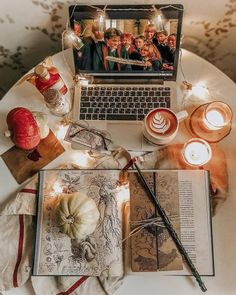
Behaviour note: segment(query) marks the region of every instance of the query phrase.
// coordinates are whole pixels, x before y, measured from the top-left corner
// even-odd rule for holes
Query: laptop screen
[[[76,5],[69,8],[71,29],[74,31],[74,57],[76,73],[87,74],[110,77],[119,76],[144,76],[159,78],[165,80],[175,80],[177,70],[180,42],[183,10],[183,6],[179,5],[129,5],[85,6]]]

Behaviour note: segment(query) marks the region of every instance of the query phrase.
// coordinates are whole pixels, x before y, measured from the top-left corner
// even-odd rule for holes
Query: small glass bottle
[[[37,67],[36,65],[34,72],[36,77],[35,80],[35,84],[38,90],[43,94],[48,89],[52,89],[60,91],[61,94],[66,94],[68,90],[67,87],[61,77],[59,73],[54,73],[50,72],[50,69],[48,69],[44,66],[42,65],[38,65]]]
[[[53,89],[50,88],[43,92],[45,102],[51,113],[57,116],[62,116],[70,112],[72,105],[71,100],[69,95],[62,95],[60,92],[60,91]]]

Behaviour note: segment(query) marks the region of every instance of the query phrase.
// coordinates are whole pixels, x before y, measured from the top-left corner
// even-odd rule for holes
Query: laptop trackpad
[[[113,146],[121,146],[127,149],[132,150],[141,150],[142,148],[142,122],[112,122],[108,122],[107,125],[107,129],[110,134],[113,141]]]

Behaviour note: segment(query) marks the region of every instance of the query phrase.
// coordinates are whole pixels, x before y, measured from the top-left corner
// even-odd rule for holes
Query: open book
[[[122,254],[122,240],[129,235],[130,213],[128,205],[123,213],[126,229],[122,238],[122,216],[121,212],[122,204],[131,197],[131,202],[139,199],[143,193],[137,182],[136,171],[128,170],[128,183],[122,185],[120,181],[120,170],[42,170],[39,174],[39,184],[37,218],[37,226],[33,275],[81,275],[98,276],[106,273],[110,276],[118,276],[122,274],[124,269],[130,273],[132,255],[141,256],[141,261],[145,266],[145,254],[142,250],[132,253],[130,246],[133,239],[139,239],[134,236],[125,240],[125,260]],[[167,171],[143,171],[144,176],[148,178],[151,186],[155,181],[156,192],[162,205],[173,224],[193,262],[202,275],[214,275],[210,206],[209,195],[209,181],[208,172],[201,170],[189,170]],[[62,193],[72,193],[81,192],[94,201],[99,211],[99,218],[95,230],[79,241],[62,232],[56,221],[56,209]],[[148,231],[148,238],[153,246],[152,252],[161,254],[156,259],[157,270],[180,274],[190,274],[177,251],[173,242],[167,234],[160,221],[158,221],[161,230],[156,229],[153,236],[153,229],[144,228],[143,232]],[[150,210],[156,211],[151,208],[145,217],[150,218]],[[151,261],[149,256],[147,261]]]

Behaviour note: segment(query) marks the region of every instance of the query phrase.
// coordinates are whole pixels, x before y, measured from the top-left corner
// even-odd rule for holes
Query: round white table
[[[236,183],[233,178],[236,173],[236,133],[235,124],[236,120],[234,117],[232,132],[219,145],[224,149],[227,159],[229,182],[229,197],[219,210],[213,220],[214,254],[215,252],[215,277],[204,277],[203,279],[208,289],[207,294],[212,295],[236,295],[236,281],[235,277],[236,263],[236,228],[235,224],[236,218],[236,198],[234,194],[236,190]],[[210,93],[215,95],[212,99],[219,100],[223,100],[229,104],[234,112],[236,112],[236,84],[215,67],[200,57],[187,51],[183,50],[182,62],[182,66],[186,79],[193,84],[203,83],[210,89]],[[171,295],[180,294],[189,295],[202,293],[196,283],[191,278],[180,276],[161,276],[156,273],[153,273],[147,276],[135,275],[125,277],[123,285],[117,290],[116,295],[124,295],[128,294],[143,295],[143,294],[152,295],[160,294],[165,295]],[[7,113],[13,108],[17,106],[24,106],[32,110],[45,111],[46,109],[41,96],[38,92],[31,84],[25,82],[19,86],[15,85],[10,89],[0,102],[0,155],[13,145],[10,140],[4,137],[3,133],[7,129],[6,120]],[[15,194],[19,187],[3,161],[0,158],[0,185],[1,189],[0,198],[0,205],[5,203],[9,197]],[[61,71],[63,77],[68,84],[72,86],[72,79],[68,63],[71,67],[72,61],[72,56],[69,49],[63,55],[61,52],[53,56],[53,62]],[[72,160],[78,151],[67,150],[67,151],[45,167],[50,168],[55,167],[63,162]],[[2,294],[22,294],[26,295],[35,294],[29,281],[25,286],[4,292]],[[178,88],[178,101],[181,102],[183,95],[179,87],[184,79],[179,67],[178,77],[176,85]],[[52,129],[55,128],[55,119],[59,122],[58,118],[48,115]]]

